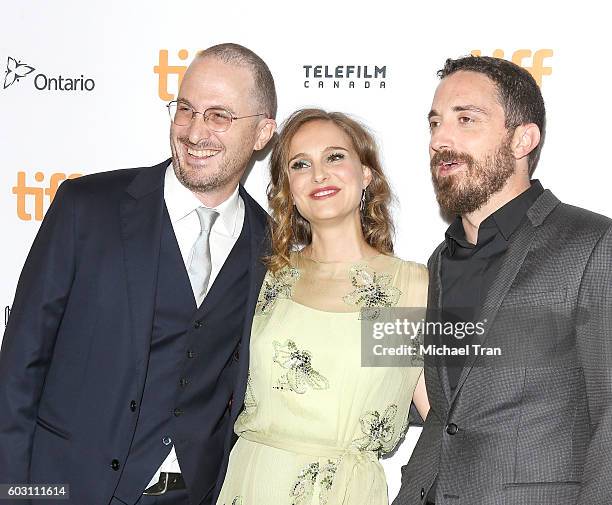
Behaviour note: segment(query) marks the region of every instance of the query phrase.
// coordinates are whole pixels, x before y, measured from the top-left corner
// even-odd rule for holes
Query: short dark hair
[[[436,73],[442,79],[458,71],[469,71],[483,74],[492,80],[497,90],[499,101],[505,111],[505,125],[507,129],[514,129],[520,125],[530,123],[536,124],[540,131],[540,142],[530,153],[528,157],[529,176],[533,174],[538,163],[545,136],[546,117],[544,101],[540,89],[532,75],[525,69],[504,59],[485,56],[468,56],[463,58],[453,59],[447,59],[443,68]]]
[[[273,77],[267,64],[255,53],[251,50],[238,44],[232,43],[223,43],[208,48],[197,53],[197,57],[214,57],[225,63],[241,66],[247,66],[252,71],[254,82],[254,97],[258,103],[264,110],[259,111],[266,114],[270,118],[275,119],[277,110],[277,98],[274,81]]]

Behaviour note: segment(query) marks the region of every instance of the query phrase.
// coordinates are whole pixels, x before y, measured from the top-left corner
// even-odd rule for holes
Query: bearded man
[[[508,61],[486,57],[468,57],[445,62],[429,115],[431,172],[437,199],[443,213],[455,217],[438,249],[430,257],[429,308],[445,320],[484,328],[466,340],[458,336],[425,335],[425,340],[458,351],[425,361],[425,380],[431,408],[410,461],[402,469],[402,487],[394,505],[433,503],[437,505],[568,504],[612,504],[612,324],[612,220],[563,203],[532,177],[539,159],[545,132],[545,106],[540,90],[529,72]],[[485,348],[495,351],[489,355],[478,351]]]

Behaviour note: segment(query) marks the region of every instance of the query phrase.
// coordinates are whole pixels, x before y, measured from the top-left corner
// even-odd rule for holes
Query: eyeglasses
[[[202,114],[208,128],[213,131],[218,133],[227,131],[230,127],[233,120],[237,120],[242,119],[260,116],[265,116],[265,112],[257,114],[239,117],[235,117],[228,110],[221,108],[211,108],[207,109],[203,112],[199,112],[195,110],[189,105],[183,102],[175,100],[170,102],[166,105],[173,123],[178,126],[185,126],[190,124],[197,114]]]

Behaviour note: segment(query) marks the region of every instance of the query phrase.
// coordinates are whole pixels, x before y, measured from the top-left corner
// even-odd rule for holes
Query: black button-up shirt
[[[479,226],[477,244],[472,244],[467,241],[461,218],[457,217],[449,227],[445,237],[447,246],[442,252],[441,278],[442,290],[442,307],[445,315],[452,314],[451,319],[476,322],[487,293],[500,267],[502,259],[508,247],[510,238],[525,218],[528,210],[543,192],[543,188],[538,180],[533,180],[531,187],[486,218]],[[453,357],[452,366],[449,362],[448,374],[452,393],[457,386],[465,358]],[[467,342],[450,337],[448,345],[463,345]]]

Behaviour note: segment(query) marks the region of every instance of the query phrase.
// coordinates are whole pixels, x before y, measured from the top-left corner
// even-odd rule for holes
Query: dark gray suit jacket
[[[564,204],[547,189],[528,211],[527,217],[512,237],[501,268],[487,295],[479,319],[487,321],[479,343],[506,351],[506,359],[472,356],[467,358],[455,393],[451,396],[445,366],[426,358],[425,376],[431,409],[409,463],[402,468],[402,486],[394,505],[421,505],[437,476],[436,505],[551,504],[608,505],[612,503],[612,221],[606,217]],[[429,261],[430,280],[428,305],[435,309],[441,306],[441,255],[445,247],[444,242],[434,252]]]

